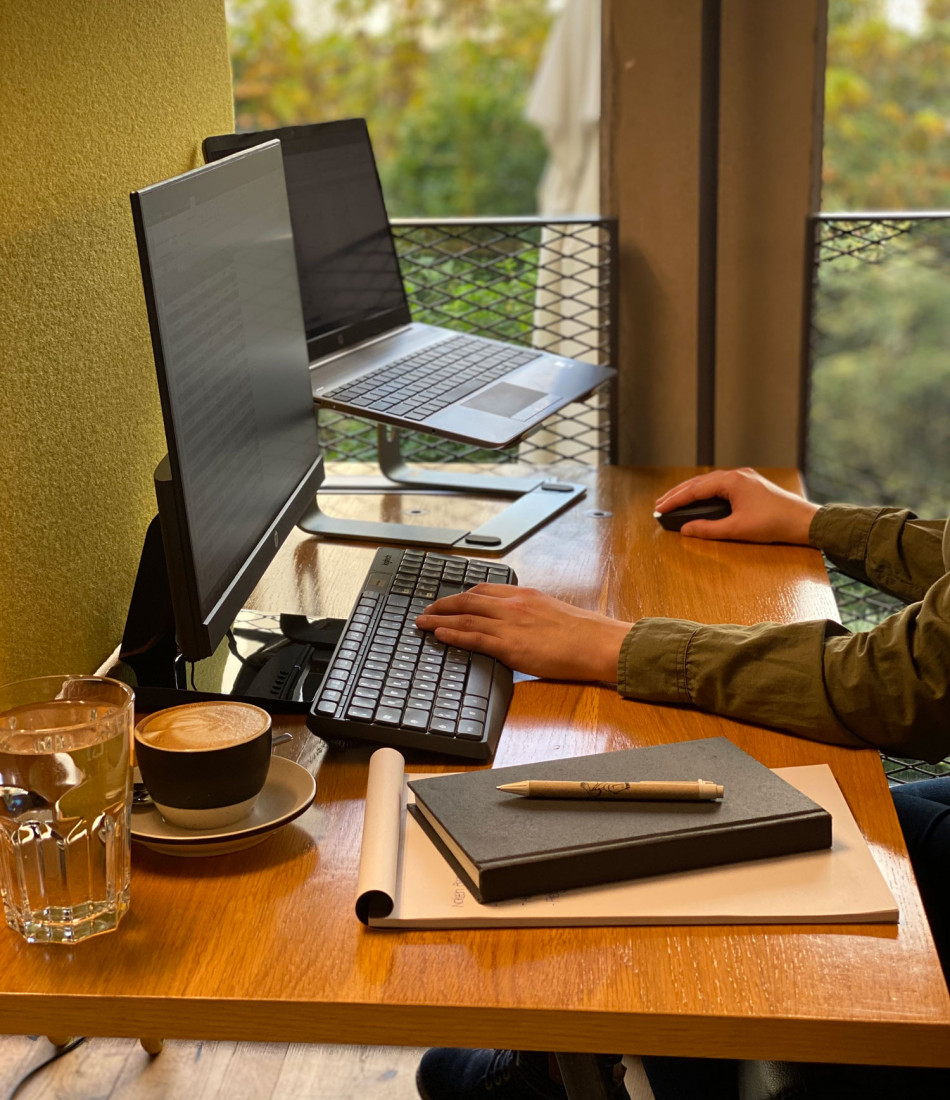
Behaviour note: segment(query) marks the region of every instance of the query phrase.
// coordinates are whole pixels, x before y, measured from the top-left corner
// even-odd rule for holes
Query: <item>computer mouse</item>
[[[716,520],[724,518],[731,514],[731,505],[729,501],[720,497],[713,497],[693,501],[664,513],[655,511],[653,515],[664,529],[678,532],[685,523],[695,520]]]

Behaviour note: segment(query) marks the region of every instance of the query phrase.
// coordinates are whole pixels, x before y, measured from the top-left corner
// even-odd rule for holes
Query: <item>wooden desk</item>
[[[836,749],[685,710],[627,702],[607,688],[560,683],[519,683],[496,760],[501,765],[723,733],[771,766],[829,762],[901,907],[900,926],[607,928],[400,932],[367,931],[352,914],[369,748],[321,755],[298,717],[277,723],[296,735],[282,750],[306,755],[319,767],[317,803],[306,815],[254,849],[222,857],[186,861],[133,847],[132,908],[118,932],[71,948],[24,945],[12,932],[0,933],[0,1029],[15,1033],[471,1046],[950,1065],[950,1005],[876,753]],[[788,620],[836,615],[819,554],[808,549],[696,542],[661,531],[650,515],[656,494],[689,471],[604,468],[591,476],[590,496],[508,557],[524,583],[622,618],[668,613],[708,621]],[[254,596],[259,607],[345,615],[373,551],[294,537]],[[797,485],[794,473],[772,471],[785,486]],[[418,757],[412,770],[433,770],[433,761]],[[424,505],[432,515],[443,506],[430,496]]]

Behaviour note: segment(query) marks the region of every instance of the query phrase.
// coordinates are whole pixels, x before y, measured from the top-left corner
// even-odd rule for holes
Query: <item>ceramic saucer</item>
[[[167,822],[152,804],[133,808],[131,831],[132,839],[157,852],[182,857],[210,856],[241,850],[262,842],[273,832],[302,814],[313,802],[316,790],[315,779],[307,769],[284,757],[273,756],[265,784],[251,813],[245,818],[230,825],[206,830],[185,829]]]

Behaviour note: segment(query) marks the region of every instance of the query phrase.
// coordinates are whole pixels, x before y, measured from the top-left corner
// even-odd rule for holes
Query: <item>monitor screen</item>
[[[156,474],[156,484],[179,646],[190,660],[210,655],[291,528],[312,500],[322,476],[295,259],[279,143],[275,141],[131,194],[168,450],[167,472]]]
[[[295,242],[306,330],[311,358],[348,346],[411,319],[368,131],[364,119],[352,119],[248,133],[209,137],[204,142],[205,156],[210,160],[277,138],[281,142]]]

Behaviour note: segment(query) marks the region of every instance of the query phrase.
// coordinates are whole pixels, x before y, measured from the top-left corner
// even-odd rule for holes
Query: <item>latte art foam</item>
[[[203,702],[183,705],[158,712],[143,721],[136,730],[136,736],[144,744],[171,751],[207,751],[224,748],[252,740],[270,726],[270,716],[260,708],[247,704],[232,702]]]

